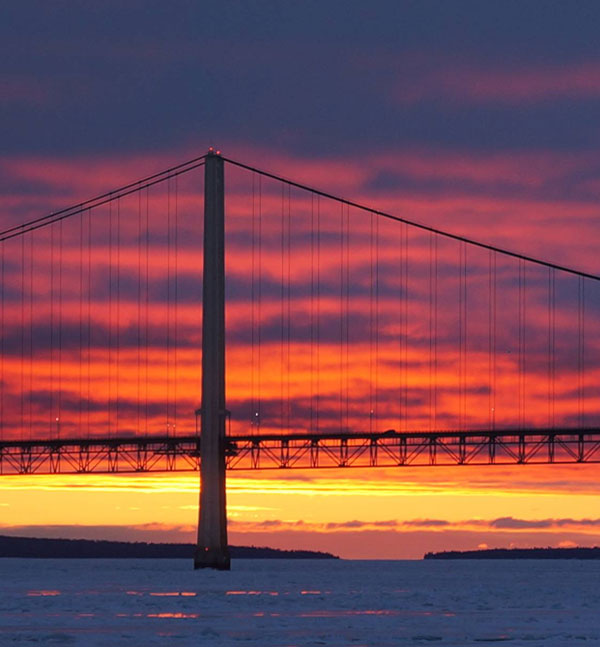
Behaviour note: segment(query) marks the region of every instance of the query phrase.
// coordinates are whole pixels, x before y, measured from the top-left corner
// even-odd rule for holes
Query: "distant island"
[[[192,558],[196,547],[192,544],[172,543],[122,542],[118,541],[71,539],[28,538],[0,535],[0,558],[74,558],[147,559]],[[263,547],[230,546],[231,559],[339,559],[339,557],[325,552],[305,550],[285,550]]]
[[[466,551],[453,551],[429,552],[424,555],[425,560],[452,560],[487,559],[600,559],[600,547],[595,547],[587,548],[583,547],[565,548],[534,548],[522,549],[518,548],[506,549],[485,549]]]

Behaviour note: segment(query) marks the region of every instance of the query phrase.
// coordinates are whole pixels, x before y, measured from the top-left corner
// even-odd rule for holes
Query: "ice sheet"
[[[1,559],[0,564],[0,645],[85,645],[91,647],[127,645],[220,645],[292,646],[297,645],[481,645],[505,642],[529,647],[592,644],[600,641],[600,562],[565,561],[478,561],[380,562],[285,560],[235,560],[232,572],[193,571],[189,560],[31,560]]]

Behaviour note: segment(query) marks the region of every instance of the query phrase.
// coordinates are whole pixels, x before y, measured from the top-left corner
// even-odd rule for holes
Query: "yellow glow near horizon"
[[[571,470],[570,475],[580,480],[573,491],[565,483],[549,486],[548,479],[554,469],[558,480],[570,473],[559,467],[526,469],[518,474],[529,479],[513,486],[507,477],[493,468],[462,470],[396,472],[392,480],[384,471],[366,470],[287,474],[284,481],[279,474],[230,474],[228,481],[230,532],[237,543],[261,543],[287,548],[319,548],[324,534],[345,535],[375,532],[380,536],[403,538],[399,549],[383,548],[383,556],[414,556],[428,547],[421,537],[424,532],[430,539],[443,533],[458,531],[473,535],[472,547],[476,547],[484,534],[513,539],[525,534],[518,529],[494,529],[485,524],[495,519],[507,517],[525,520],[556,519],[584,520],[596,506],[598,498],[592,486],[593,466],[580,466],[585,469]],[[44,527],[54,528],[53,537],[66,525],[68,536],[115,538],[109,528],[120,529],[117,537],[141,540],[193,541],[198,511],[198,475],[191,473],[120,476],[25,476],[0,479],[0,532],[27,525],[29,534],[44,535]],[[551,527],[539,531],[540,541],[558,543],[570,536],[565,529]],[[597,531],[597,526],[580,527],[574,522],[578,533],[593,540]],[[349,556],[369,556],[369,546],[349,549]],[[427,520],[439,520],[449,524],[447,528],[427,525]],[[411,539],[419,536],[418,548]]]

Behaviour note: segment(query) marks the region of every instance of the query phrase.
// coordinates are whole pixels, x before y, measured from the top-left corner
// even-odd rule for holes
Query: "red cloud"
[[[296,189],[286,195],[279,184],[227,166],[227,182],[229,306],[228,393],[234,412],[232,430],[247,431],[253,402],[262,401],[262,430],[279,428],[282,393],[293,401],[295,431],[308,427],[308,411],[317,401],[325,429],[340,425],[340,390],[349,392],[349,413],[341,422],[350,428],[426,428],[431,422],[432,379],[437,385],[437,426],[456,427],[459,362],[457,355],[458,244],[440,240],[437,256],[439,267],[439,323],[435,375],[429,341],[431,244],[429,233],[410,229],[408,251],[401,248],[402,225],[354,208],[347,215],[351,233],[345,253],[340,233],[345,214],[340,205]],[[128,430],[138,421],[126,416],[139,392],[150,395],[152,432],[162,431],[173,422],[164,418],[165,394],[172,400],[177,372],[177,395],[183,408],[176,428],[191,429],[198,398],[201,245],[198,222],[202,203],[202,169],[178,181],[178,219],[184,230],[178,240],[177,272],[180,278],[178,317],[177,365],[165,348],[173,330],[173,240],[166,229],[174,214],[174,185],[153,188],[149,201],[149,246],[144,241],[145,205],[135,195],[94,211],[91,268],[80,268],[89,222],[76,218],[54,227],[54,251],[49,250],[51,230],[38,231],[32,248],[17,241],[5,243],[9,291],[5,293],[6,414],[21,410],[17,386],[23,382],[34,394],[39,411],[24,408],[25,416],[13,433],[27,432],[31,415],[46,431],[48,394],[61,385],[63,413],[78,414],[78,388],[89,367],[97,433],[107,421],[97,411],[102,403],[109,404]],[[586,199],[550,200],[540,188],[562,184],[591,162],[588,156],[570,158],[564,164],[541,153],[516,158],[442,155],[426,152],[366,156],[363,160],[273,158],[269,163],[304,181],[345,192],[359,202],[478,239],[492,239],[534,254],[540,252],[583,267],[596,266],[597,204]],[[167,160],[149,157],[120,160],[4,160],[8,179],[18,187],[28,182],[37,190],[22,192],[22,212],[32,215],[34,203],[81,200],[83,190],[94,194],[165,165]],[[469,250],[467,399],[471,425],[487,425],[489,416],[488,252]],[[531,424],[542,425],[547,421],[547,277],[544,270],[528,270],[527,339],[531,353],[526,375],[525,399]],[[497,398],[498,424],[514,422],[518,414],[516,375],[517,349],[515,262],[497,260],[502,292],[498,308]],[[563,307],[556,312],[556,330],[561,333],[556,392],[564,419],[573,419],[578,409],[577,372],[574,360],[575,336],[568,337],[576,311],[575,285],[563,282]],[[349,351],[351,361],[346,366],[340,341],[344,258],[351,290]],[[290,368],[282,358],[282,325],[288,318],[281,300],[281,277],[290,274]],[[80,312],[84,311],[95,329],[90,353],[78,353]],[[293,238],[289,268],[282,261],[282,217],[290,206]],[[261,211],[261,257],[252,270],[252,232]],[[374,253],[380,265],[377,308],[372,310]],[[400,261],[404,253],[410,272],[410,290],[403,294]],[[257,345],[251,346],[251,326],[261,331],[261,365],[257,371]],[[586,370],[587,384],[597,383],[598,371],[590,357]],[[587,314],[588,331],[597,330],[597,314],[592,307]],[[406,396],[412,413],[400,420],[399,403]],[[599,404],[588,389],[588,413],[597,414]],[[90,278],[94,295],[90,303],[80,292]],[[250,301],[260,275],[261,307]],[[318,217],[322,233],[317,240],[310,227]],[[410,311],[403,330],[402,302]],[[594,350],[597,343],[589,332],[587,349]],[[405,331],[410,341],[403,350],[399,341]],[[58,273],[62,290],[58,318]],[[372,422],[367,401],[375,399]],[[19,362],[19,348],[23,348],[27,362]],[[26,287],[27,299],[19,297],[21,286]],[[37,331],[30,343],[29,324]],[[58,352],[63,365],[57,378]],[[373,340],[374,317],[379,332]],[[387,190],[377,188],[383,177]],[[146,252],[150,261],[146,279]]]

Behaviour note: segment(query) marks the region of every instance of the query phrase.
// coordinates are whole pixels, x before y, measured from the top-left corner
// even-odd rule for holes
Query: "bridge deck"
[[[228,436],[226,442],[226,463],[229,470],[315,468],[448,466],[459,465],[600,463],[600,428],[576,429],[480,431],[374,432]],[[47,474],[128,473],[194,471],[199,469],[201,437],[192,436],[169,436],[78,438],[0,441],[0,475]]]

